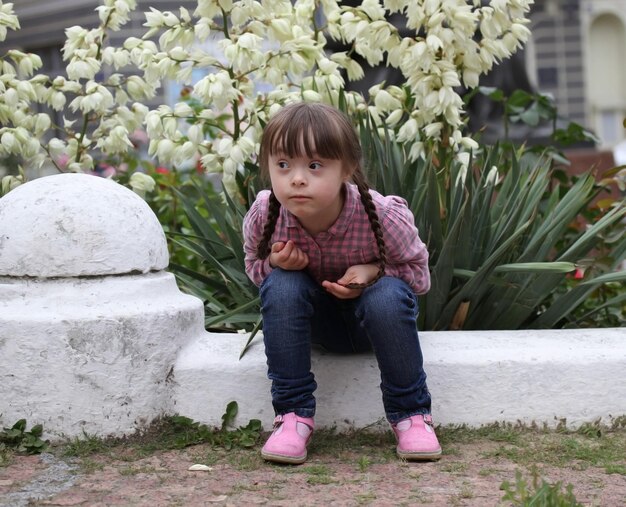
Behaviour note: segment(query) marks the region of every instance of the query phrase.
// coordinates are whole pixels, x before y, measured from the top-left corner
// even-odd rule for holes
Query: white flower
[[[204,140],[204,136],[202,124],[194,124],[189,127],[187,131],[187,136],[190,141],[196,145],[201,144]]]
[[[34,138],[29,138],[26,143],[21,145],[21,153],[23,157],[27,159],[31,159],[37,155],[39,151],[41,146],[38,139]]]
[[[147,193],[153,191],[156,186],[155,180],[150,176],[144,173],[138,172],[134,172],[130,178],[129,183],[133,191],[139,195],[143,197]]]
[[[232,138],[222,138],[217,141],[214,145],[216,153],[222,157],[228,157],[232,149],[233,143]]]
[[[220,42],[222,48],[225,56],[237,71],[246,73],[255,68],[261,66],[264,61],[264,56],[261,50],[261,38],[255,34],[249,33],[244,33],[233,44],[231,40],[227,39]]]
[[[100,148],[106,153],[123,153],[127,152],[129,148],[133,148],[133,144],[129,139],[129,133],[127,128],[122,125],[116,125],[115,127],[111,128],[107,135],[98,140],[97,145]]]
[[[19,149],[19,144],[16,139],[12,131],[7,131],[2,134],[0,138],[2,146],[5,149],[10,153],[12,153]]]
[[[413,141],[418,137],[419,127],[417,122],[415,118],[409,118],[399,130],[397,138],[399,142]]]
[[[321,102],[322,98],[320,94],[319,93],[312,90],[305,90],[302,92],[302,96],[305,102]]]
[[[163,132],[163,126],[161,116],[158,111],[151,111],[147,113],[145,118],[147,133],[151,138],[158,138]]]
[[[195,157],[197,151],[197,147],[192,141],[186,141],[181,144],[175,146],[175,150],[172,159],[174,165],[181,165],[191,160]]]
[[[83,59],[74,59],[67,65],[66,70],[69,79],[74,80],[86,79],[90,80],[94,78],[96,74],[100,69],[100,63],[96,58],[90,57]]]
[[[203,101],[208,104],[213,103],[219,109],[224,109],[230,103],[238,99],[239,93],[233,86],[232,80],[226,71],[219,71],[219,72],[207,75],[196,83],[193,90],[196,95]]]
[[[190,105],[185,102],[183,102],[175,104],[173,111],[174,115],[175,115],[182,118],[191,117],[193,114],[193,110]]]
[[[48,143],[48,149],[52,157],[55,158],[64,153],[66,148],[66,143],[61,140],[57,138],[52,138]]]
[[[530,36],[531,32],[524,24],[520,23],[513,23],[511,26],[512,33],[519,41],[526,42]]]
[[[396,110],[389,114],[386,119],[386,123],[391,126],[395,126],[401,119],[404,113],[405,112],[401,109],[396,109]]]
[[[392,13],[396,12],[400,12],[411,4],[413,3],[408,0],[383,0],[384,6],[388,10]]]
[[[4,195],[23,183],[23,178],[20,174],[20,176],[7,175],[2,178],[1,183],[1,194]]]
[[[392,96],[390,93],[385,90],[380,90],[375,94],[374,98],[374,102],[376,106],[381,112],[399,109],[402,105],[400,101]]]
[[[424,144],[421,142],[412,142],[409,154],[409,159],[414,162],[420,158],[425,158],[425,153]]]
[[[439,139],[441,132],[443,128],[443,123],[439,122],[435,122],[424,126],[424,133],[427,138],[435,139]]]
[[[208,172],[221,172],[222,168],[221,166],[221,162],[220,158],[213,153],[209,153],[201,157],[201,163],[204,169]]]
[[[475,151],[479,149],[479,144],[473,139],[469,137],[462,137],[460,140],[460,144],[464,147],[469,150]]]
[[[288,18],[274,18],[269,20],[268,35],[273,39],[282,42],[288,40],[292,37],[292,31],[290,21]]]
[[[173,142],[169,139],[163,139],[158,142],[156,148],[156,154],[159,160],[166,163],[170,161],[172,158],[175,146]]]
[[[34,131],[37,136],[43,135],[51,126],[51,122],[50,118],[47,114],[43,113],[38,113],[40,114],[35,115],[35,120]]]
[[[465,152],[457,154],[456,158],[461,162],[461,166],[457,175],[455,182],[455,186],[464,186],[466,180],[469,163],[469,153]]]
[[[384,19],[385,14],[385,10],[380,4],[378,0],[363,0],[359,8],[373,21],[378,20]]]
[[[484,187],[493,186],[497,183],[499,176],[498,170],[496,166],[492,166],[485,180],[485,182]]]

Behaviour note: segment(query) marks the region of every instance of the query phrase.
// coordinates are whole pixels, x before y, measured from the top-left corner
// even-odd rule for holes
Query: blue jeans
[[[338,299],[330,294],[305,271],[289,271],[275,268],[261,285],[260,290],[263,331],[269,378],[272,382],[271,392],[274,409],[277,414],[293,412],[302,417],[313,417],[315,413],[314,392],[317,386],[311,367],[311,345],[318,344],[331,352],[348,353],[374,351],[381,374],[381,389],[386,418],[393,423],[412,415],[430,413],[431,399],[427,387],[416,323],[418,309],[417,300],[409,285],[395,277],[384,277],[372,286],[365,289],[358,298],[347,300]]]

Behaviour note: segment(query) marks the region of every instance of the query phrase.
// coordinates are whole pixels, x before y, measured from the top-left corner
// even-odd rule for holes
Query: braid
[[[365,284],[347,284],[346,287],[354,289],[360,289],[368,287],[372,285],[381,278],[384,274],[387,261],[386,248],[383,237],[383,234],[374,202],[369,191],[369,187],[360,168],[358,166],[352,178],[358,189],[361,199],[361,201],[368,216],[369,221],[376,240],[379,252],[379,271],[376,277],[371,281]]]
[[[267,220],[264,227],[261,239],[257,246],[257,255],[259,259],[263,259],[267,258],[271,251],[270,243],[271,237],[274,232],[276,224],[278,219],[281,205],[272,190],[269,199],[269,203]]]

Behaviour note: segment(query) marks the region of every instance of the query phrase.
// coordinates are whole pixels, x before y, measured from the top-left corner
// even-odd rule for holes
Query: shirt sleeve
[[[268,198],[269,192],[263,191],[258,194],[256,199],[245,216],[243,222],[244,249],[245,259],[245,270],[247,275],[255,285],[260,286],[264,279],[268,276],[272,269],[269,263],[269,257],[264,259],[259,259],[257,255],[257,246],[261,238],[264,226],[267,219],[268,205]]]
[[[426,247],[420,238],[414,222],[414,217],[404,200],[395,196],[390,196],[389,204],[382,220],[382,224],[387,255],[387,264],[385,268],[386,275],[397,277],[408,283],[416,294],[425,294],[430,288],[430,273],[428,263],[429,255]]]

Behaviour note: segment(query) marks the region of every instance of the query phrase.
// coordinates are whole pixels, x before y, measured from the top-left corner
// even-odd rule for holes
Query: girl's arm
[[[269,257],[265,259],[259,259],[257,255],[257,246],[261,238],[264,226],[267,219],[268,197],[269,191],[263,191],[258,194],[256,199],[244,217],[243,226],[245,265],[245,270],[247,275],[255,285],[259,286],[272,270],[272,268],[269,262]]]
[[[386,275],[399,278],[408,283],[416,294],[425,294],[430,288],[430,273],[428,265],[428,252],[426,246],[421,240],[414,222],[414,217],[403,199],[396,197],[392,197],[381,221],[387,253],[387,264],[385,270]]]

